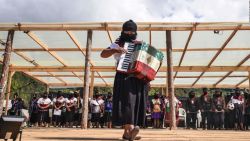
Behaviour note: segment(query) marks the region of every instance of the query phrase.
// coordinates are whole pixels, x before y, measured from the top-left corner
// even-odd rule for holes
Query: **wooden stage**
[[[65,128],[28,128],[24,129],[22,139],[24,141],[82,141],[80,140],[87,141],[122,141],[121,136],[124,130],[118,129],[90,129],[86,130]],[[173,131],[166,129],[140,129],[140,136],[142,136],[141,141],[153,141],[157,140],[166,141],[250,141],[250,131],[236,131],[218,130],[214,130],[204,131],[200,129],[198,130],[185,130],[181,129]]]

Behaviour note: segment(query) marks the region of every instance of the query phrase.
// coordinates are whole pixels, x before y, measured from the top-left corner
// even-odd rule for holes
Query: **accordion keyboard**
[[[134,49],[135,44],[130,43],[126,42],[124,45],[124,49],[128,50],[127,51],[127,53],[121,55],[117,68],[117,70],[127,72],[128,69],[130,65],[132,56]]]

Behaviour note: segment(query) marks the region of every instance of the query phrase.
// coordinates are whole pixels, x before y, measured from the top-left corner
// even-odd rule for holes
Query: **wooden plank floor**
[[[24,129],[22,139],[24,141],[82,141],[80,140],[88,141],[117,141],[122,140],[121,137],[123,130],[119,129],[93,129],[83,130],[79,129],[59,128],[27,128],[29,129]],[[196,130],[185,130],[181,129],[172,131],[165,129],[144,129],[139,132],[142,137],[141,141],[159,141],[157,140],[166,141],[250,141],[250,131],[234,131],[218,130],[214,131],[208,130],[210,131]]]

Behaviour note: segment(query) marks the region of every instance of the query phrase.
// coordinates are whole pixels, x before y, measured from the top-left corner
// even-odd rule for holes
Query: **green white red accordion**
[[[154,80],[155,76],[161,65],[164,57],[163,53],[152,46],[149,45],[144,42],[141,44],[125,43],[124,48],[128,50],[128,53],[124,54],[120,57],[120,61],[118,62],[117,71],[130,74],[133,76],[143,80],[148,81]]]

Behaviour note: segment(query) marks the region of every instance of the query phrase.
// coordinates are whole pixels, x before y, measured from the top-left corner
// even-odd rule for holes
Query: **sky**
[[[124,21],[130,19],[132,19],[137,22],[145,21],[146,22],[211,22],[249,22],[249,0],[0,0],[0,22],[72,22],[95,22]]]

